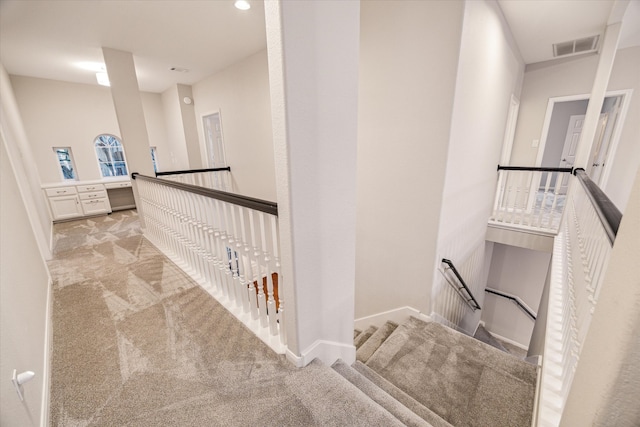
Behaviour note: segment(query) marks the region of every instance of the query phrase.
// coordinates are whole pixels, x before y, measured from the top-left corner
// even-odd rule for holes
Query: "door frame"
[[[622,90],[607,91],[604,98],[611,97],[622,96],[622,103],[620,109],[619,116],[612,134],[606,164],[602,172],[600,188],[605,187],[609,177],[612,163],[611,161],[615,156],[630,102],[633,91],[633,89],[626,89]],[[592,94],[580,94],[574,95],[554,97],[549,98],[548,102],[536,159],[535,167],[539,167],[541,165],[547,140],[553,109],[556,103],[563,102],[581,100],[589,100]]]

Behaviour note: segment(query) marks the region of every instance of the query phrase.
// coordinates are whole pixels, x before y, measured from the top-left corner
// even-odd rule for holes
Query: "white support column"
[[[103,55],[109,78],[112,96],[128,165],[129,172],[136,172],[146,175],[155,176],[150,153],[149,139],[145,121],[144,114],[135,68],[133,57],[131,53],[103,47]],[[140,213],[141,207],[140,199],[138,194],[136,181],[132,180],[135,201]],[[141,222],[144,227],[144,217],[140,215]]]
[[[574,164],[574,168],[584,168],[588,173],[591,168],[591,154],[602,107],[607,89],[612,68],[618,44],[622,23],[618,22],[607,26],[600,50],[600,57],[588,105],[583,128],[578,146]]]
[[[287,307],[286,326],[289,359],[300,365],[306,365],[316,356],[328,364],[340,357],[350,364],[356,359],[353,344],[355,259],[355,227],[357,116],[360,1],[271,1],[267,0],[265,4],[279,220],[281,255],[282,290]]]

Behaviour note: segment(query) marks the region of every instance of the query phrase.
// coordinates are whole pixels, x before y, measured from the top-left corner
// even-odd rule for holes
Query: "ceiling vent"
[[[590,52],[596,52],[598,45],[599,35],[560,43],[553,44],[554,57],[559,57],[578,54]]]

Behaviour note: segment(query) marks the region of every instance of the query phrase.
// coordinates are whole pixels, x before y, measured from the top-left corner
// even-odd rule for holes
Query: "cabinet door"
[[[112,212],[107,198],[100,198],[98,199],[86,200],[82,200],[82,209],[85,215],[93,215],[107,213]]]
[[[53,216],[53,220],[59,220],[78,217],[83,215],[82,209],[78,197],[75,195],[70,195],[68,196],[50,197],[49,202]]]

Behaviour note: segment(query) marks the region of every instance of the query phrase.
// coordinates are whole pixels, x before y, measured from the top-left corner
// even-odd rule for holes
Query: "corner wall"
[[[487,274],[485,263],[491,254],[485,252],[485,238],[488,219],[492,208],[497,179],[496,168],[500,158],[511,96],[519,97],[524,71],[524,64],[509,28],[497,3],[492,1],[466,1],[464,12],[464,22],[456,80],[455,94],[448,149],[438,232],[436,256],[432,258],[434,264],[424,263],[433,279],[431,315],[449,325],[473,334],[480,318],[481,311],[472,311],[446,281],[439,270],[443,270],[442,258],[451,259],[482,307]]]
[[[48,382],[49,304],[49,275],[44,261],[40,254],[37,241],[28,218],[28,213],[17,184],[17,177],[8,156],[4,136],[0,134],[0,228],[2,235],[0,243],[0,367],[0,426],[35,426],[46,425],[48,405]],[[23,386],[25,401],[20,401],[11,381],[13,369],[17,369],[18,373],[28,370],[35,371],[35,378]]]
[[[96,180],[101,178],[93,144],[95,137],[100,134],[107,133],[121,137],[110,89],[102,86],[72,83],[13,75],[11,79],[39,174],[42,183],[53,183],[63,181],[52,146],[68,146],[72,149],[79,180]],[[162,108],[160,94],[141,93],[150,145],[157,146],[161,165],[167,165],[167,142],[163,116],[160,112]],[[127,150],[125,141],[125,155]]]
[[[265,49],[195,84],[192,87],[200,150],[203,154],[202,165],[208,165],[206,154],[202,117],[215,112],[220,111],[224,144],[227,164],[230,166],[236,192],[244,195],[274,201],[276,200],[275,168],[272,130],[268,63]]]
[[[463,16],[463,3],[444,1],[412,2],[363,2],[361,8],[357,181],[355,317],[359,318],[407,306],[429,313],[431,288],[447,155]]]

